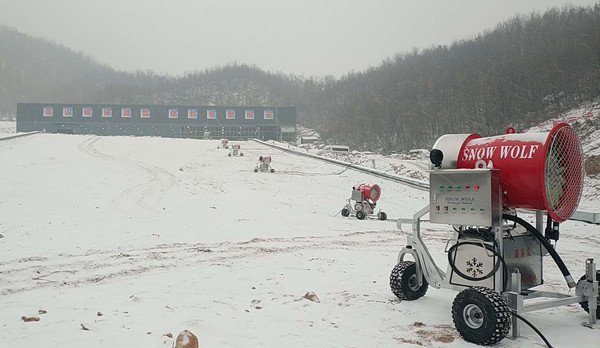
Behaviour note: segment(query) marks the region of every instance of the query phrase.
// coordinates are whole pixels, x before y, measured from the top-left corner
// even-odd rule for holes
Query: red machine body
[[[381,188],[376,184],[371,186],[369,185],[362,184],[358,186],[357,190],[361,192],[364,196],[365,198],[369,199],[374,202],[375,202],[380,198],[381,194]]]
[[[576,134],[567,123],[559,123],[548,133],[533,133],[507,134],[486,138],[476,135],[468,135],[460,147],[456,161],[456,169],[489,168],[500,169],[500,182],[504,197],[504,204],[514,208],[522,208],[540,210],[547,210],[549,215],[557,222],[562,222],[571,217],[578,205],[581,196],[584,176],[582,150]]]
[[[271,160],[271,156],[259,156],[259,161],[265,163],[271,163],[272,159]]]

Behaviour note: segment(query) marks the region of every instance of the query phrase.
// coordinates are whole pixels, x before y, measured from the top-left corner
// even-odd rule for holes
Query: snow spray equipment
[[[459,135],[442,136],[433,147],[442,151],[445,158],[447,153],[457,154],[452,157],[442,163],[442,169],[458,169],[491,168],[498,169],[505,202],[513,208],[521,208],[547,211],[554,221],[564,222],[576,211],[582,191],[584,174],[583,169],[583,156],[577,136],[571,127],[566,122],[557,125],[548,133],[507,134],[493,137],[482,138],[478,135],[470,134],[461,143]]]
[[[220,141],[220,145],[217,147],[218,149],[221,148],[228,149],[229,147],[229,140],[227,139],[221,139]]]
[[[600,277],[593,259],[586,259],[584,276],[575,281],[551,242],[559,240],[559,224],[570,218],[577,208],[582,192],[584,173],[581,145],[573,129],[567,123],[558,123],[547,133],[533,133],[519,134],[513,130],[499,136],[485,137],[475,134],[446,134],[437,140],[430,153],[431,166],[429,186],[429,204],[414,215],[412,219],[398,219],[398,229],[404,223],[413,225],[407,246],[401,250],[390,277],[390,286],[393,293],[402,300],[415,300],[425,295],[429,286],[460,290],[452,305],[452,315],[455,326],[464,339],[475,344],[489,345],[501,341],[512,330],[513,338],[520,337],[520,320],[531,325],[520,316],[524,312],[578,303],[589,313],[588,325],[594,325],[600,316],[598,305],[598,281]],[[446,245],[448,267],[445,273],[438,267],[421,237],[421,218],[427,214],[431,223],[452,225],[454,232]],[[563,275],[569,288],[576,288],[575,295],[544,292],[532,289],[543,284],[543,256],[549,254]],[[535,227],[517,215],[517,209],[531,210],[536,217]],[[536,297],[538,303],[527,305],[523,303]],[[408,253],[414,261],[403,260]],[[547,216],[544,235],[544,212]]]
[[[228,155],[230,157],[234,156],[232,157],[242,156],[244,155],[242,151],[241,150],[241,146],[238,144],[232,144],[230,147],[230,151]]]
[[[380,186],[376,184],[371,186],[371,185],[362,184],[357,187],[353,187],[352,190],[351,196],[348,200],[346,206],[341,211],[342,216],[346,217],[353,215],[357,217],[357,219],[362,220],[366,219],[369,215],[373,214],[376,206],[376,203],[381,196],[381,190]],[[377,214],[377,218],[380,220],[386,220],[388,215],[380,210]]]
[[[271,156],[259,156],[258,162],[255,168],[254,167],[254,172],[268,172],[273,173],[276,171],[271,167],[271,163],[272,159]]]

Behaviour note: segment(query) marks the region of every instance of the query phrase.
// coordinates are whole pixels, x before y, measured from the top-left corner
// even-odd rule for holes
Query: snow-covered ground
[[[132,137],[100,137],[89,135],[36,134],[0,142],[0,335],[0,347],[172,347],[175,335],[187,328],[199,337],[201,347],[473,347],[455,331],[450,311],[456,292],[430,288],[426,296],[416,301],[399,301],[389,290],[389,277],[399,250],[404,246],[409,228],[399,231],[393,221],[344,219],[338,214],[356,183],[379,184],[383,193],[378,205],[390,218],[409,217],[428,203],[425,192],[313,159],[296,156],[253,142],[241,142],[244,157],[227,157],[227,150],[217,149],[218,141]],[[525,314],[556,347],[598,347],[600,329],[582,327],[588,316],[577,304]],[[586,258],[600,259],[600,227],[570,220],[562,225],[558,250],[575,277],[582,275]],[[445,243],[453,235],[449,226],[424,223],[425,239],[438,263],[445,267]],[[544,268],[545,290],[568,292],[559,271],[548,258]],[[544,346],[542,340],[524,324],[521,339],[504,339],[498,347]],[[427,167],[425,159],[409,162],[392,156],[376,158],[375,166],[382,170],[385,162],[417,169]],[[273,155],[274,174],[252,172],[259,155]],[[15,133],[8,125],[0,121],[0,132]],[[313,291],[318,302],[303,297]],[[40,319],[27,322],[22,317]]]
[[[12,134],[16,133],[16,122],[8,121],[0,121],[0,134],[4,135],[5,136],[8,134]]]

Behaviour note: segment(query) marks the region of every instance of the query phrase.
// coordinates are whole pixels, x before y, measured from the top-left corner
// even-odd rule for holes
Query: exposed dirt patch
[[[449,325],[434,325],[429,327],[425,324],[417,321],[410,325],[410,329],[412,329],[413,333],[410,338],[406,337],[398,338],[394,338],[399,342],[422,346],[437,346],[437,343],[453,343],[458,337],[458,333],[455,328]]]
[[[420,342],[413,339],[397,338],[395,338],[395,340],[401,343],[411,344],[414,345],[423,346],[423,343]]]

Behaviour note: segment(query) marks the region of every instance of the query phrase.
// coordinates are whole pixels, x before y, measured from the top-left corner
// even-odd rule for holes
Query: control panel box
[[[363,201],[363,196],[361,191],[354,189],[353,188],[351,196],[351,200],[353,200],[357,202],[359,202]]]
[[[478,226],[494,226],[498,220],[501,213],[501,201],[499,179],[499,171],[492,169],[438,169],[430,172],[430,222],[448,224]]]

